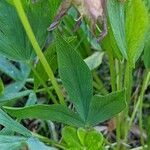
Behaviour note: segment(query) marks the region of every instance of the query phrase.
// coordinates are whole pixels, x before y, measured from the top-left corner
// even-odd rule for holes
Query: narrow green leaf
[[[13,108],[4,106],[3,108],[10,114],[15,117],[20,118],[18,119],[32,118],[45,120],[49,120],[63,123],[69,125],[76,126],[81,127],[79,126],[84,126],[84,124],[79,115],[75,113],[66,107],[67,106],[55,104],[53,105],[37,105],[28,107],[20,108]]]
[[[144,64],[146,68],[150,69],[150,29],[149,27],[149,32],[147,33],[146,40],[144,47]]]
[[[22,62],[18,63],[20,64],[20,69],[22,77],[22,80],[20,81],[24,81],[29,77],[31,70],[31,69],[27,63]]]
[[[34,91],[30,90],[25,90],[27,91],[23,91],[15,93],[11,92],[12,93],[6,93],[6,92],[2,95],[0,95],[0,105],[4,105],[3,104],[8,102],[14,99],[18,99],[22,97],[27,96]]]
[[[27,141],[28,146],[29,150],[39,150],[37,149],[42,150],[57,150],[55,148],[49,147],[45,145],[45,144],[41,142],[37,139],[33,138],[29,138]]]
[[[21,134],[25,136],[30,137],[31,135],[31,134],[27,129],[17,122],[15,121],[10,117],[3,111],[0,109],[0,124],[6,127],[7,128],[11,129],[11,130]]]
[[[9,60],[4,57],[0,56],[0,71],[6,74],[13,79],[17,81],[20,80],[24,79],[23,78],[21,73],[20,70],[15,67],[16,66],[11,63],[10,62]]]
[[[88,57],[84,60],[86,64],[87,64],[90,69],[91,70],[96,69],[99,65],[100,67],[101,62],[102,64],[103,55],[104,57],[104,52],[95,52],[95,53]]]
[[[47,146],[43,143],[39,141],[39,140],[32,137],[30,138],[21,137],[21,136],[0,135],[0,148],[3,150],[20,150],[25,149],[28,145],[28,149],[31,150],[38,150],[36,149],[45,150],[56,150],[55,148],[49,147]]]
[[[4,87],[2,79],[0,77],[0,94],[1,96],[4,92]]]
[[[45,58],[46,56],[47,61],[51,67],[54,73],[55,73],[57,68],[58,68],[57,60],[56,47],[55,43],[52,43],[48,49],[44,52]],[[42,63],[41,64],[40,60],[36,66],[36,70],[43,81],[46,82],[49,78],[47,74],[44,70]],[[35,82],[35,86],[36,88],[41,84],[43,84],[39,82],[38,78],[34,75]]]
[[[34,93],[30,93],[29,97],[26,103],[26,106],[30,106],[35,105],[36,101],[37,103],[37,98],[35,93],[33,92]]]
[[[130,65],[133,67],[135,66],[135,63],[141,54],[142,53],[145,40],[145,35],[148,30],[148,24],[149,20],[148,16],[148,12],[143,1],[141,0],[132,0],[127,3],[128,4],[126,10],[126,30],[127,44],[128,56]]]
[[[9,94],[12,93],[14,94],[19,92],[23,87],[25,83],[21,81],[16,81],[18,82],[11,83],[5,87],[4,94],[3,96],[8,94],[9,92]]]
[[[107,8],[108,12],[109,20],[113,34],[114,36],[119,49],[123,57],[127,59],[127,49],[126,42],[125,29],[125,25],[124,18],[125,20],[124,9],[124,3],[118,2],[118,0],[108,0],[107,3]]]
[[[0,131],[0,135],[10,135],[8,136],[13,135],[14,135],[14,131],[13,131],[10,129],[6,127],[5,127],[1,130]]]
[[[12,136],[0,135],[0,149],[5,150],[11,150],[9,149],[13,150],[17,150],[21,149],[25,146],[26,138],[22,137]]]
[[[146,68],[150,69],[150,43],[149,41],[144,50],[144,63]]]
[[[15,65],[11,63],[11,61],[4,57],[0,55],[0,71],[4,73],[16,81],[23,81],[29,76],[30,70],[29,66],[28,65],[24,63],[19,63],[18,61],[18,65],[20,69],[18,69]]]
[[[94,96],[92,102],[91,101],[90,111],[88,116],[87,123],[88,125],[92,125],[93,126],[99,123],[111,118],[115,115],[122,111],[126,106],[125,97],[125,91],[120,91],[122,92],[116,92],[109,94],[105,96],[97,95]]]
[[[93,91],[92,88],[92,76],[90,71],[88,67],[82,59],[70,44],[60,36],[57,36],[57,44],[56,49],[57,47],[58,60],[59,70],[60,76],[62,80],[63,84],[67,91],[70,97],[70,99],[74,104],[78,112],[82,118],[83,119],[85,120],[87,116],[89,109],[89,105],[92,98]]]

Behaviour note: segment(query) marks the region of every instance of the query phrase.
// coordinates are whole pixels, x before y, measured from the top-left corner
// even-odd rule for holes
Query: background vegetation
[[[78,17],[77,10],[72,6],[61,21],[57,29],[51,32],[47,31],[48,26],[52,23],[62,1],[56,0],[1,0],[0,3],[0,100],[0,149],[6,150],[11,149],[15,150],[24,149],[34,150],[38,149],[42,150],[53,149],[78,150],[101,150],[105,149],[114,150],[121,150],[128,149],[137,150],[150,149],[150,119],[149,115],[150,99],[149,87],[150,73],[150,53],[149,18],[150,0],[128,0],[124,1],[112,0],[107,0],[107,23],[108,33],[104,39],[98,43],[96,38],[93,35],[88,21],[84,21],[79,29],[75,32],[73,32],[75,21]],[[97,32],[101,32],[101,27],[97,25]]]

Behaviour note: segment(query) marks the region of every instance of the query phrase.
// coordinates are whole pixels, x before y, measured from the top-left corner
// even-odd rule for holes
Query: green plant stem
[[[123,72],[122,71],[123,67],[121,66],[123,66],[119,60],[116,60],[116,69],[117,81],[116,79],[117,85],[117,90],[121,90],[122,88],[122,79],[123,73],[122,75]],[[117,149],[120,149],[121,133],[121,119],[122,115],[120,112],[116,118],[116,130],[117,144]]]
[[[122,137],[125,141],[125,142],[127,141],[128,133],[128,121],[129,105],[131,100],[132,86],[132,81],[133,83],[132,79],[133,80],[132,76],[132,72],[133,70],[129,63],[127,61],[126,65],[125,74],[124,82],[124,86],[126,89],[126,96],[127,104],[126,108],[123,113],[122,117],[122,121],[120,122],[122,122],[121,126],[122,128],[121,133],[122,131]]]
[[[58,137],[57,130],[55,127],[55,124],[51,121],[50,120],[46,121],[47,123],[47,125],[49,129],[51,135],[51,139],[55,140],[53,141],[58,141]]]
[[[129,123],[128,132],[131,128],[132,124],[137,112],[139,109],[140,107],[140,120],[139,118],[140,124],[140,128],[142,128],[142,112],[143,100],[145,91],[147,88],[149,84],[150,76],[150,70],[146,70],[145,72],[144,79],[141,90],[141,93],[140,94],[137,102],[133,112],[131,116],[131,118]],[[145,144],[143,142],[143,138],[141,141],[142,145]]]
[[[142,146],[135,148],[129,150],[143,150],[143,146]],[[144,148],[147,148],[147,145],[144,145]]]
[[[117,90],[121,90],[123,85],[122,83],[123,81],[123,73],[124,63],[118,60],[116,60],[116,68],[117,82],[116,80],[117,84]]]
[[[144,144],[145,146],[145,143],[143,135],[143,119],[142,114],[143,114],[142,110],[143,106],[143,101],[145,92],[149,84],[150,78],[150,70],[146,70],[144,75],[144,79],[142,88],[141,93],[139,97],[141,98],[138,98],[142,100],[140,100],[140,104],[139,108],[140,106],[139,111],[139,124],[141,135],[140,140],[143,147],[143,150],[145,149]]]
[[[57,100],[55,98],[45,83],[40,76],[36,70],[32,65],[31,63],[31,65],[29,64],[30,67],[35,75],[42,84],[46,91],[48,93],[54,104],[58,104]]]
[[[38,93],[46,91],[46,88],[42,88],[34,91],[36,92],[34,93]],[[50,91],[53,90],[53,87],[47,87],[49,91],[50,89]]]
[[[32,132],[32,136],[37,138],[41,141],[49,145],[54,146],[55,146],[61,149],[65,149],[65,147],[60,144],[59,143],[49,139],[49,138],[43,136],[36,133]]]
[[[111,81],[111,85],[112,91],[115,91],[116,89],[116,75],[115,66],[115,62],[112,54],[114,54],[110,51],[107,52],[109,59],[109,65],[110,71]]]
[[[126,88],[126,95],[127,103],[129,104],[131,99],[132,87],[132,79],[133,81],[132,76],[132,72],[133,70],[129,63],[127,62],[126,64],[125,77],[124,87]]]
[[[97,71],[93,71],[93,77],[95,81],[99,86],[98,90],[99,88],[101,92],[101,93],[105,95],[109,93],[108,92],[100,78],[98,76],[96,72]],[[94,84],[96,85],[95,82]]]
[[[118,63],[118,59],[116,65],[115,66],[115,61],[111,52],[108,52],[109,61],[110,67],[111,83],[112,91],[121,90],[122,86],[121,88],[122,82],[121,84],[122,80],[121,82],[122,76],[122,68],[119,66],[121,66],[119,62]],[[121,117],[119,113],[118,116],[116,118],[116,128],[117,148],[119,150],[120,146],[121,134]]]
[[[128,103],[126,108],[123,112],[118,115],[117,120],[117,130],[116,128],[117,136],[117,140],[118,144],[117,145],[117,150],[124,150],[125,148],[124,146],[119,143],[121,140],[122,139],[126,139],[126,137],[127,129],[126,129],[128,125],[128,119],[127,121],[129,108],[128,106],[130,102],[131,97],[132,85],[132,69],[128,63],[126,65],[125,74],[124,82],[124,86],[126,89],[126,93],[127,101]],[[117,90],[121,90],[123,86],[122,82],[123,78],[123,72],[124,74],[123,70],[124,66],[125,63],[124,63],[117,61],[116,62],[116,69],[117,81],[116,79],[117,85]]]
[[[50,79],[51,79],[52,85],[53,85],[55,90],[57,94],[61,104],[65,104],[64,99],[58,84],[55,79],[54,75],[51,68],[48,63],[37,41],[30,25],[27,17],[23,8],[22,4],[20,0],[13,0],[15,6],[18,14],[25,29],[29,39],[34,49],[42,64]]]

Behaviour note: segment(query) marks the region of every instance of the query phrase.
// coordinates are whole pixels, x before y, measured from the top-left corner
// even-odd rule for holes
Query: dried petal
[[[85,17],[86,18],[91,22],[91,28],[93,32],[94,32],[96,25],[97,22],[102,22],[103,24],[103,30],[99,37],[99,39],[102,39],[107,33],[107,26],[105,16],[104,10],[106,6],[106,0],[64,0],[61,5],[53,23],[52,24],[49,29],[49,31],[53,30],[58,24],[60,20],[66,13],[71,6],[74,6],[78,11],[81,17],[80,18],[76,25],[75,30],[78,28],[82,21],[81,19]]]

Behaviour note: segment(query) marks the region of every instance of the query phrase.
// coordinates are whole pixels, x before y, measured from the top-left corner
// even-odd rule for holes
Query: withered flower
[[[105,13],[106,5],[106,0],[63,0],[63,1],[60,6],[57,14],[53,22],[48,29],[50,31],[51,31],[56,28],[60,21],[62,17],[66,14],[70,7],[74,6],[77,10],[79,13],[79,19],[78,17],[75,27],[75,31],[81,25],[82,21],[83,18],[87,18],[90,23],[91,31],[95,34],[96,24],[102,24],[103,26],[102,32],[100,34],[98,38],[99,41],[104,38],[107,33],[107,26]]]

